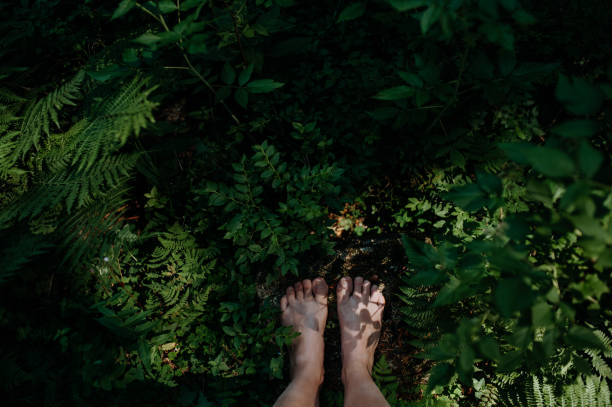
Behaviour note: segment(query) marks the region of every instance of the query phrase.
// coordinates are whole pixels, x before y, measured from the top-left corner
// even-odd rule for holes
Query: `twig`
[[[469,48],[466,49],[462,56],[461,64],[458,77],[455,86],[454,93],[451,99],[439,113],[434,120],[426,130],[425,133],[429,133],[436,124],[441,118],[448,108],[457,101],[457,99],[462,78],[462,76],[465,70],[467,57],[469,53]]]
[[[179,49],[182,55],[188,66],[188,68],[213,94],[217,98],[216,92],[210,84],[200,73],[192,64],[184,49],[180,43],[174,43]],[[157,16],[149,10],[140,4],[141,3],[136,2],[135,5],[150,15],[162,25],[166,32],[170,32],[169,28],[165,21],[164,17],[161,15]],[[219,99],[219,101],[221,104],[232,118],[236,124],[240,125],[241,123],[231,110],[223,100]]]

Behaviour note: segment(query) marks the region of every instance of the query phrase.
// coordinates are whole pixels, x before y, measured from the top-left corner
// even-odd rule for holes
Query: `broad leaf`
[[[249,82],[246,86],[247,90],[251,93],[268,93],[273,91],[285,85],[280,82],[276,82],[271,79],[259,79],[261,80],[256,80]]]
[[[354,3],[344,8],[338,17],[337,22],[347,21],[359,18],[364,14],[366,6],[362,1],[358,3]]]
[[[111,20],[113,20],[122,16],[129,12],[136,4],[136,0],[123,0],[119,5],[112,15]]]
[[[410,87],[403,85],[391,88],[381,91],[373,97],[376,99],[385,100],[395,100],[406,99],[414,94],[414,89]]]
[[[564,75],[560,74],[556,89],[556,95],[558,99],[565,107],[570,112],[577,115],[592,115],[596,113],[600,110],[603,100],[603,93],[595,86],[582,78],[575,78],[571,79]]]

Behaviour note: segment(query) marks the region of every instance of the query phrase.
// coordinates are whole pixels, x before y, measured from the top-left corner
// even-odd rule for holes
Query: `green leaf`
[[[575,165],[571,158],[564,152],[551,147],[541,146],[536,146],[525,143],[502,143],[498,146],[512,159],[520,164],[530,164],[536,170],[545,175],[552,177],[560,177],[575,175]]]
[[[162,14],[166,14],[176,10],[177,8],[175,1],[171,0],[159,0],[157,4],[157,6],[159,10]]]
[[[238,80],[238,84],[241,86],[245,85],[250,79],[253,69],[254,65],[255,64],[251,63],[240,73]]]
[[[232,327],[224,325],[223,324],[222,329],[224,332],[226,334],[230,336],[235,336],[236,334],[236,332]]]
[[[365,3],[360,2],[358,3],[354,3],[344,8],[340,14],[336,22],[338,23],[343,21],[347,21],[356,19],[360,17],[364,14],[366,7]]]
[[[514,313],[530,307],[533,300],[533,294],[530,288],[525,285],[519,278],[507,278],[501,280],[498,284],[495,291],[495,302],[502,316],[509,317]],[[520,292],[520,296],[516,294]]]
[[[482,188],[482,190],[488,193],[493,194],[501,195],[502,191],[503,191],[503,187],[501,179],[497,176],[493,174],[488,173],[480,171],[476,173],[478,185]]]
[[[537,19],[533,15],[522,9],[520,9],[513,13],[513,17],[517,23],[524,25],[529,25],[533,24],[537,22]]]
[[[566,138],[588,138],[592,136],[598,132],[599,128],[598,123],[590,120],[575,120],[571,121],[567,121],[558,125],[551,129],[551,132]]]
[[[430,27],[437,21],[441,14],[441,9],[436,5],[430,5],[428,9],[422,14],[420,21],[421,30],[423,34],[426,34]]]
[[[491,337],[484,337],[478,342],[478,347],[482,355],[492,360],[498,360],[501,356],[499,349],[499,345],[495,339]]]
[[[398,71],[398,75],[411,86],[417,88],[421,88],[423,85],[423,80],[416,74],[409,72],[402,71]]]
[[[138,354],[143,364],[143,366],[148,373],[152,375],[151,366],[151,356],[150,347],[149,347],[144,339],[140,339],[138,342]]]
[[[418,8],[427,5],[427,1],[423,0],[389,0],[390,5],[397,10],[401,12]]]
[[[117,64],[113,64],[113,65],[97,71],[87,71],[88,75],[95,80],[101,82],[105,82],[110,79],[120,76],[124,73],[124,68],[119,67]]]
[[[596,150],[587,142],[583,141],[580,145],[578,152],[579,165],[583,173],[589,178],[593,177],[597,172],[603,162],[603,156],[600,152]]]
[[[442,306],[450,304],[455,303],[461,299],[474,294],[474,290],[467,284],[462,282],[454,276],[451,276],[449,282],[441,289],[436,298],[433,304],[434,307]]]
[[[371,111],[366,112],[369,116],[375,120],[380,121],[384,121],[396,118],[399,112],[398,108],[388,106],[390,107],[385,107],[377,108]]]
[[[469,184],[457,187],[445,194],[445,199],[450,200],[465,210],[469,211],[478,210],[484,206],[486,197],[484,193],[477,184]]]
[[[565,107],[569,112],[578,115],[593,115],[599,111],[603,102],[603,93],[596,87],[582,78],[575,78],[571,79],[560,73],[556,89],[556,97]]]
[[[486,14],[491,18],[498,18],[498,9],[497,0],[480,0],[478,1],[479,9],[482,11]]]
[[[132,41],[143,45],[150,46],[158,42],[162,39],[160,36],[150,32],[146,32],[148,33],[144,33]]]
[[[576,290],[582,294],[583,298],[587,299],[590,297],[595,298],[599,301],[602,295],[610,292],[609,288],[604,282],[599,279],[598,275],[594,274],[590,274],[585,277],[584,281],[580,281],[579,283],[571,283],[568,287]]]
[[[113,20],[122,16],[129,12],[136,4],[136,0],[122,0],[118,6],[115,10],[111,18],[111,20]]]
[[[543,327],[548,326],[553,323],[552,314],[552,308],[547,302],[541,302],[534,305],[531,310],[532,312],[532,323],[534,327]]]
[[[180,40],[181,36],[179,33],[173,31],[169,31],[167,32],[163,32],[158,34],[160,41],[161,44],[165,44],[174,43]]]
[[[503,372],[509,372],[514,370],[520,366],[524,359],[521,351],[512,351],[504,354],[500,359],[498,365],[498,371]]]
[[[589,348],[600,349],[605,350],[605,347],[601,340],[592,330],[585,327],[579,326],[575,326],[570,329],[565,339],[567,343],[579,349]]]
[[[427,385],[427,391],[430,392],[437,386],[445,386],[450,380],[454,373],[453,369],[451,365],[447,363],[440,363],[432,368]]]
[[[246,86],[247,90],[251,93],[257,94],[258,93],[268,93],[273,91],[285,85],[280,82],[276,82],[271,79],[259,79],[261,80],[256,80],[249,82]]]
[[[565,191],[560,201],[560,208],[565,211],[572,212],[571,208],[573,204],[586,197],[590,194],[590,188],[586,183],[582,182],[576,182],[568,187]]]
[[[414,94],[413,88],[403,85],[391,88],[381,91],[373,97],[376,99],[383,100],[395,100],[406,99]]]
[[[235,91],[234,96],[234,97],[236,101],[241,107],[246,108],[248,104],[248,93],[244,88],[240,88]]]
[[[227,84],[230,85],[233,83],[236,77],[236,73],[234,69],[230,64],[226,62],[223,67],[222,69],[221,76],[222,81]]]
[[[190,38],[187,49],[189,54],[201,54],[207,51],[206,39],[208,38],[207,34],[196,34]]]
[[[180,4],[180,8],[182,11],[186,11],[193,8],[198,6],[202,6],[207,3],[207,0],[187,0],[185,1],[181,1]]]

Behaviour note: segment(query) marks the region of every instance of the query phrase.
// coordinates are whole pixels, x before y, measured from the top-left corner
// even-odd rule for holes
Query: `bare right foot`
[[[354,283],[350,277],[344,277],[338,282],[337,295],[337,306],[341,332],[341,342],[343,366],[342,376],[344,381],[352,371],[361,371],[366,370],[368,374],[371,374],[375,350],[381,333],[382,317],[385,301],[383,296],[376,286],[361,277],[356,277]]]

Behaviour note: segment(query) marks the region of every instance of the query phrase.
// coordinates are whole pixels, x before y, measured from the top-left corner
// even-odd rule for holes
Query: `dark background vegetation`
[[[277,300],[286,284],[322,274],[332,286],[342,274],[363,274],[385,285],[387,323],[373,375],[392,405],[610,405],[612,222],[611,112],[612,78],[611,8],[607,1],[430,0],[310,1],[286,0],[34,1],[2,2],[0,69],[0,324],[3,333],[1,383],[5,405],[272,405],[287,379],[286,352],[294,333],[278,324]],[[332,380],[322,391],[322,405],[342,405],[341,386]],[[332,367],[338,351],[328,345]]]

